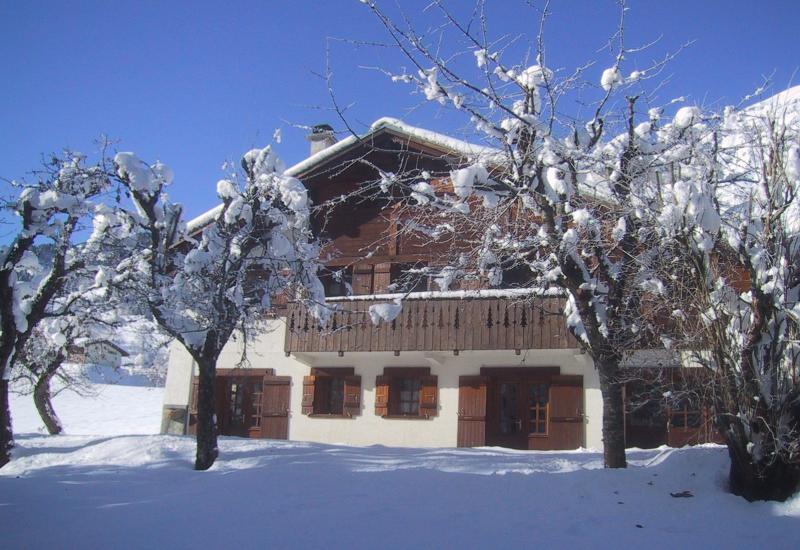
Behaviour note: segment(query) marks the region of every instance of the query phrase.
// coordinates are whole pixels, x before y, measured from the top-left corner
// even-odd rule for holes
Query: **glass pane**
[[[517,383],[500,383],[500,402],[499,429],[501,434],[506,435],[511,435],[519,432],[521,423],[517,417]]]
[[[231,422],[235,424],[240,424],[244,422],[244,409],[245,388],[240,384],[233,382],[230,386],[230,408]]]
[[[548,393],[549,389],[547,384],[542,384],[531,384],[529,388],[530,400],[531,405],[546,405],[548,401]]]
[[[421,380],[417,378],[404,378],[399,380],[400,395],[399,404],[399,413],[405,415],[415,415],[419,414],[419,400],[420,396]]]
[[[343,414],[344,390],[344,378],[334,378],[330,380],[329,409],[330,414]]]

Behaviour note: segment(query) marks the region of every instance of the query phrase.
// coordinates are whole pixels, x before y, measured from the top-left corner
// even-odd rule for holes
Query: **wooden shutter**
[[[309,415],[314,414],[314,402],[315,398],[316,376],[304,376],[303,381],[302,408],[302,414]]]
[[[428,417],[438,415],[438,377],[435,375],[429,375],[421,378],[420,403],[420,415]]]
[[[284,376],[276,376],[266,375],[263,380],[263,384],[261,412],[261,438],[288,439],[288,415],[289,411],[290,385],[291,378]]]
[[[374,292],[379,293],[386,292],[391,282],[391,263],[385,262],[376,264],[374,268]]]
[[[196,435],[197,427],[198,402],[199,386],[199,376],[192,376],[191,387],[189,399],[189,408],[188,421],[186,433],[190,435]]]
[[[380,375],[376,377],[375,390],[375,416],[387,416],[389,407],[389,397],[390,377],[388,376]]]
[[[486,445],[486,421],[487,387],[488,378],[484,376],[459,376],[459,397],[457,447],[474,447]]]
[[[548,436],[551,442],[547,449],[556,450],[565,450],[574,449],[583,446],[584,427],[583,404],[583,376],[552,376],[549,397],[549,417],[550,422]]]
[[[343,413],[347,416],[356,416],[361,414],[361,376],[348,376],[345,378],[344,391],[344,396]]]
[[[373,266],[370,264],[357,264],[354,270],[352,287],[354,295],[365,295],[373,293]]]

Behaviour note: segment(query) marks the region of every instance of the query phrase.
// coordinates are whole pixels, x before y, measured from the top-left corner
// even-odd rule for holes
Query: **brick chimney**
[[[333,128],[327,124],[319,124],[312,127],[311,133],[306,136],[306,140],[310,141],[310,155],[313,155],[327,148],[336,143]]]

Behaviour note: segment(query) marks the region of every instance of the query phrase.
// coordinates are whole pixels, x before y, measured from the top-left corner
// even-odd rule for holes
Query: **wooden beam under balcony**
[[[401,313],[392,321],[382,321],[377,325],[371,323],[368,306],[388,301],[379,299],[369,300],[340,301],[331,304],[337,308],[324,323],[319,323],[301,304],[289,304],[284,350],[288,353],[329,352],[493,350],[514,349],[564,349],[577,348],[578,344],[567,330],[562,312],[564,299],[560,297],[501,298],[411,299],[404,301]]]

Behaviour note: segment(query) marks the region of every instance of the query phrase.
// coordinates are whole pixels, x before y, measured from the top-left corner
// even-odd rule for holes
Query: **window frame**
[[[313,367],[310,376],[314,378],[314,386],[313,399],[311,405],[311,412],[304,412],[305,415],[314,418],[337,418],[350,419],[360,414],[361,406],[361,377],[356,375],[353,367]],[[332,412],[333,382],[341,383],[341,411]],[[348,405],[348,386],[358,388],[358,395],[353,404]],[[356,413],[352,412],[353,409],[359,409]]]
[[[438,377],[431,374],[431,367],[385,367],[382,375],[376,378],[376,387],[383,380],[388,388],[388,395],[385,405],[379,405],[376,398],[376,414],[382,418],[391,419],[427,420],[438,415]],[[416,413],[405,413],[401,412],[403,402],[401,385],[408,380],[414,380],[418,389],[412,392],[417,394],[416,405]],[[383,414],[377,413],[378,407],[385,407],[387,413]],[[426,404],[425,400],[426,396],[433,401]]]
[[[550,406],[551,402],[550,397],[550,382],[545,380],[529,380],[526,385],[529,393],[531,387],[536,386],[545,389],[543,393],[546,398],[546,402],[542,406],[538,400],[534,405],[531,399],[530,393],[526,398],[528,406],[527,407],[528,437],[549,437],[550,433]],[[532,431],[532,424],[530,415],[533,410],[536,410],[536,426],[543,421],[544,425],[544,432]]]

